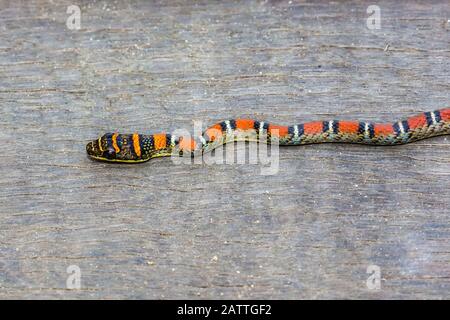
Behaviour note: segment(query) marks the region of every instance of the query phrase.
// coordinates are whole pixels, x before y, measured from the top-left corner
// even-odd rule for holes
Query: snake
[[[86,146],[86,150],[89,157],[95,160],[110,162],[129,163],[138,163],[145,162],[153,158],[170,156],[174,155],[179,156],[203,154],[231,141],[242,141],[272,144],[277,143],[281,146],[291,146],[324,143],[352,143],[378,146],[401,145],[437,136],[450,134],[450,108],[422,113],[394,123],[385,123],[358,121],[332,120],[328,121],[315,121],[289,126],[275,125],[267,122],[248,119],[235,119],[223,121],[215,124],[206,129],[201,135],[195,136],[170,134],[165,132],[147,135],[138,133],[122,134],[115,132],[107,133],[95,140],[89,142]]]

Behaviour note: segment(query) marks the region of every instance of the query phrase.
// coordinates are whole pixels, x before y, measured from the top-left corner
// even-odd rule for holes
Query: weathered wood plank
[[[185,128],[192,132],[193,119],[207,124],[235,117],[249,117],[287,124],[311,120],[343,119],[394,120],[416,113],[448,106],[450,95],[449,2],[377,2],[381,9],[381,30],[368,30],[366,23],[368,2],[291,1],[191,2],[84,2],[81,6],[81,30],[69,30],[66,25],[68,2],[26,1],[1,1],[0,6],[0,137],[4,147],[0,155],[0,298],[434,298],[449,298],[450,250],[450,139],[442,137],[395,148],[374,148],[352,145],[320,145],[280,149],[279,173],[263,177],[259,165],[175,165],[168,159],[156,159],[143,165],[125,166],[95,163],[85,158],[84,143],[109,130],[149,132]],[[67,267],[74,264],[81,269],[81,290],[66,290]],[[368,265],[380,266],[382,279],[381,290],[369,290],[366,285]]]

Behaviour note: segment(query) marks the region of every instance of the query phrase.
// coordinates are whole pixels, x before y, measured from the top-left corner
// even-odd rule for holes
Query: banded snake
[[[237,119],[220,122],[210,127],[200,137],[178,136],[165,133],[146,135],[136,133],[130,134],[108,133],[86,145],[86,149],[89,157],[96,160],[112,162],[137,163],[147,161],[153,158],[169,156],[173,154],[182,155],[187,153],[192,155],[209,151],[225,143],[232,141],[254,141],[268,143],[276,142],[283,146],[336,142],[345,143],[354,143],[370,145],[395,145],[404,144],[436,136],[450,134],[450,108],[435,111],[422,113],[404,120],[391,123],[380,123],[336,120],[311,122],[290,126],[282,126],[270,124],[266,122],[247,119]]]

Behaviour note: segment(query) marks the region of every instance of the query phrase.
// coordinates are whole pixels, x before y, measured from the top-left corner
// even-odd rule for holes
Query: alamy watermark
[[[67,267],[66,271],[69,275],[66,280],[66,285],[67,289],[80,289],[81,287],[81,270],[79,266],[75,265],[71,265]]]
[[[369,265],[367,268],[366,273],[371,275],[367,278],[366,283],[366,285],[369,290],[380,290],[381,288],[381,270],[379,266],[375,265]]]
[[[198,121],[194,121],[194,135],[191,137],[188,131],[181,129],[177,130],[172,133],[172,137],[183,137],[183,139],[190,139],[194,137],[198,149],[191,153],[184,153],[180,158],[179,147],[174,149],[171,156],[173,163],[178,164],[190,164],[223,165],[243,164],[260,165],[261,175],[273,175],[278,173],[279,169],[279,147],[278,130],[271,130],[271,134],[268,137],[267,130],[258,135],[255,130],[245,131],[235,130],[229,129],[224,135],[220,130],[208,129],[209,134],[217,137],[214,143],[205,143],[208,136],[202,134],[202,123]],[[205,145],[204,149],[198,148],[200,145]]]
[[[66,13],[70,15],[66,20],[66,25],[69,30],[80,30],[81,28],[81,11],[79,6],[75,5],[71,5],[67,7]]]
[[[366,11],[369,16],[366,21],[367,28],[371,30],[374,30],[381,29],[381,10],[379,6],[377,5],[372,5],[368,6]]]

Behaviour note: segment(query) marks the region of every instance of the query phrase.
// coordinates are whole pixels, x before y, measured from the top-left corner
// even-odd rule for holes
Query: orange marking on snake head
[[[154,143],[154,147],[156,150],[165,149],[167,146],[167,137],[165,133],[160,133],[162,134],[155,134],[153,135]]]
[[[111,141],[112,139],[112,145],[116,153],[119,153],[120,152],[120,148],[118,146],[117,141],[118,133],[114,133],[112,136]]]
[[[279,136],[284,136],[288,134],[288,127],[286,126],[282,126],[274,125],[270,124],[268,129],[270,134],[276,136],[281,137]]]
[[[359,123],[355,121],[339,121],[339,132],[349,134],[357,134],[359,129]]]
[[[133,147],[136,154],[139,158],[141,156],[140,139],[139,135],[138,133],[134,133],[132,136]]]
[[[195,140],[191,138],[181,137],[180,136],[179,145],[179,146],[181,150],[191,152],[195,150],[196,146]]]
[[[206,133],[209,138],[210,141],[214,141],[217,138],[221,137],[223,133],[222,134],[222,129],[220,125],[221,124],[216,124],[206,130]]]
[[[375,124],[374,127],[374,131],[375,135],[381,135],[386,136],[394,133],[394,129],[392,124]]]
[[[425,126],[427,123],[426,117],[423,113],[419,115],[408,118],[407,123],[408,121],[408,126],[412,129]]]
[[[245,130],[254,129],[254,125],[255,121],[250,119],[236,119],[235,121],[236,125],[236,129],[243,130]]]
[[[313,122],[305,123],[304,126],[304,133],[307,134],[318,134],[323,132],[323,122],[320,122],[316,121],[318,122]]]

